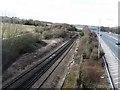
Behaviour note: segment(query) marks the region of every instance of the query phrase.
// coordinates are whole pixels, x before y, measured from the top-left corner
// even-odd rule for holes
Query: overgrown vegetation
[[[6,16],[5,17],[0,17],[1,18],[2,18],[2,24],[0,24],[0,26],[2,29],[2,36],[3,44],[2,42],[3,49],[2,47],[3,63],[3,71],[9,67],[13,62],[15,62],[18,57],[24,54],[29,52],[33,52],[34,50],[43,46],[45,46],[45,43],[41,40],[46,39],[61,38],[65,38],[69,37],[69,35],[70,31],[74,31],[77,29],[72,25],[67,24],[63,23],[63,24],[58,23],[54,23],[46,22],[35,20],[30,19],[30,20],[25,19],[21,19],[14,17],[11,18]]]
[[[76,77],[74,76],[76,76],[74,72],[74,70],[72,74],[71,72],[67,77],[67,79],[65,83],[64,84],[63,88],[74,88],[74,85]]]
[[[63,86],[63,90],[65,88],[76,88],[82,90],[88,89],[103,88],[108,88],[108,84],[106,79],[100,77],[104,77],[104,70],[103,65],[104,65],[102,60],[101,58],[104,54],[104,53],[101,48],[100,53],[99,57],[100,56],[98,59],[98,43],[97,36],[93,31],[92,33],[86,25],[80,33],[79,33],[81,38],[80,37],[80,41],[78,49],[76,54],[75,55],[74,59],[74,63],[71,67],[69,71],[69,74],[67,76]],[[84,35],[82,34],[82,37],[81,34],[81,33],[85,33],[84,34]]]
[[[103,67],[102,69],[103,62],[101,58],[104,54],[104,53],[101,48],[100,51],[99,56],[101,57],[98,57],[98,43],[96,34],[94,32],[90,32],[89,28],[86,25],[83,29],[84,35],[81,39],[82,40],[81,42],[82,46],[81,44],[82,51],[80,52],[82,63],[81,62],[80,66],[79,79],[78,77],[77,81],[78,88],[84,88],[82,89],[89,88],[107,88],[106,80],[102,80],[102,82],[100,77],[103,76],[104,72]]]
[[[68,31],[76,31],[77,29],[76,30],[75,26],[64,23],[57,23],[45,22],[36,20],[28,19],[30,20],[25,19],[21,19],[16,17],[14,17],[0,16],[1,19],[2,17],[2,24],[0,26],[2,26],[2,37],[5,38],[9,38],[14,37],[19,35],[24,34],[31,32],[33,33],[37,33],[42,37],[40,38],[46,39],[57,38],[62,37],[60,38],[64,38],[70,35],[66,34],[70,32]]]
[[[61,38],[59,37],[64,38],[69,37],[70,31],[76,31],[77,30],[73,25],[65,24],[61,24],[55,23],[57,24],[53,24],[49,26],[43,26],[45,27],[41,26],[37,26],[34,31],[36,32],[34,33],[38,33],[41,34],[43,39],[47,39],[56,38]]]
[[[82,30],[80,33],[79,31],[80,37],[83,37],[84,36],[84,32]]]
[[[37,34],[33,34],[35,35],[29,33],[27,34],[13,38],[6,39],[2,41],[2,57],[3,63],[2,67],[3,65],[3,70],[5,70],[9,65],[13,63],[16,59],[17,58],[21,55],[25,53],[34,51],[35,49],[42,46],[43,45],[44,47],[45,43],[40,40],[38,35]]]
[[[98,56],[98,42],[96,34],[93,32],[91,33],[87,26],[84,28],[83,29],[84,34],[85,32],[84,37],[80,38],[82,39],[82,43],[84,47],[83,46],[83,50],[82,53],[83,51],[82,55],[83,53],[83,58],[86,59],[90,59],[91,56],[93,60],[94,57],[94,61],[95,60],[99,59]],[[99,54],[101,55],[99,55],[101,58],[104,54],[105,53],[101,50],[103,49],[100,49],[100,53]]]

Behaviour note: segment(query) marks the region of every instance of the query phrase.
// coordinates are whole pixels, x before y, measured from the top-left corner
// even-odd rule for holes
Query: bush
[[[34,50],[34,47],[32,47],[36,42],[40,42],[39,36],[35,35],[33,35],[29,33],[29,34],[24,35],[17,37],[3,40],[2,45],[2,55],[3,63],[2,61],[3,65],[2,64],[3,68],[3,71],[5,69],[15,61],[17,57],[18,57],[23,54],[27,52],[30,52]]]
[[[90,59],[93,60],[97,60],[98,58],[98,49],[96,48],[94,48],[92,53],[91,54]]]
[[[82,57],[83,55],[83,59],[86,59],[87,55],[86,57],[86,52],[83,52]]]
[[[102,58],[105,54],[103,50],[101,48],[100,51],[99,57],[100,56],[99,58]]]
[[[37,33],[41,33],[42,34],[44,30],[43,28],[39,27],[35,27],[35,30],[33,30]]]
[[[82,83],[85,87],[86,88],[95,88],[97,83],[101,82],[100,81],[100,77],[103,73],[101,66],[102,65],[98,62],[93,60],[89,60],[87,61],[82,65],[81,69],[81,73],[79,78],[81,81],[81,85]]]
[[[82,39],[82,43],[85,45],[86,45],[89,39],[89,37],[88,36],[84,36]]]
[[[85,59],[89,59],[91,54],[91,53],[87,48],[85,51],[86,56]]]
[[[81,32],[79,33],[82,38],[84,36],[84,32]]]
[[[49,39],[53,37],[52,34],[52,32],[48,31],[44,31],[42,35],[43,39]]]
[[[53,33],[53,38],[57,38],[62,37],[62,38],[66,37],[66,32],[63,30],[55,30],[51,33]]]
[[[88,51],[91,53],[94,48],[92,43],[90,44],[88,44],[87,47]]]
[[[41,35],[44,31],[48,31],[50,28],[46,26],[36,26],[34,30],[36,33],[41,33]]]
[[[91,44],[92,40],[90,36],[87,41],[87,44]]]
[[[82,80],[84,81],[84,85],[88,87],[92,87],[95,86],[96,83],[99,82],[101,74],[102,73],[98,72],[97,68],[94,66],[95,67],[91,66],[86,66],[86,68],[85,66],[83,70],[84,72],[82,74]]]
[[[84,32],[85,36],[91,36],[91,31],[90,31],[88,26],[83,27],[83,30],[82,31]]]

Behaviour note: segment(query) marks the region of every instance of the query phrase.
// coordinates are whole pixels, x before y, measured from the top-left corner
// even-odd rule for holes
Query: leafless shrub
[[[38,35],[33,35],[29,33],[28,34],[20,36],[13,38],[3,40],[2,45],[2,55],[3,59],[2,57],[3,61],[3,66],[2,64],[3,68],[3,71],[5,69],[12,63],[16,60],[16,58],[25,53],[28,52],[34,51],[35,48],[32,46],[36,44],[34,43],[41,43],[41,42]]]
[[[98,58],[98,49],[96,48],[94,48],[91,54],[90,59],[95,60],[99,59]]]

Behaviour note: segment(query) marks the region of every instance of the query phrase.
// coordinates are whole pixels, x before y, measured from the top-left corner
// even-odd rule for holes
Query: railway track
[[[74,40],[75,39],[72,39],[70,40],[57,50],[51,54],[47,57],[42,60],[41,62],[34,66],[29,69],[23,73],[21,74],[10,82],[3,86],[2,89],[2,90],[11,89],[19,89],[23,90],[30,89],[30,88],[43,74],[57,61],[67,49],[69,49],[72,44],[73,44]],[[55,69],[57,67],[56,65]]]
[[[43,81],[43,82],[39,84],[38,88],[37,86],[38,90],[44,87],[42,87],[46,82],[48,78],[49,80],[49,76],[50,78],[52,73],[53,74],[56,69],[58,69],[60,63],[61,65],[62,60],[63,61],[70,51],[74,46],[76,42],[73,42],[71,46],[67,49],[66,50],[64,53],[65,54],[61,54],[63,55],[57,60],[59,61],[55,62],[54,67]],[[34,89],[34,86],[33,87]]]

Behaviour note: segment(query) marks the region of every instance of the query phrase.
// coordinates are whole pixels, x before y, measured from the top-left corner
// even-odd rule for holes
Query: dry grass
[[[90,34],[89,30],[85,30],[85,37],[84,35],[81,39],[81,44],[80,48],[82,49],[78,50],[78,55],[83,57],[83,61],[84,61],[80,66],[80,72],[79,77],[77,81],[78,83],[78,87],[81,88],[98,88],[102,87],[104,88],[108,88],[108,84],[106,80],[107,79],[101,79],[101,76],[105,75],[104,74],[104,68],[102,66],[102,59],[101,61],[98,57],[98,43],[97,38],[95,33],[92,33]],[[104,54],[102,50],[101,51],[100,56],[102,57]]]
[[[19,24],[15,24],[3,23],[5,24],[0,24],[0,26],[2,29],[2,37],[5,38],[12,38],[18,35],[24,34],[29,32],[33,32],[33,31],[35,27],[36,26],[23,25]]]
[[[63,86],[63,88],[76,88],[76,81],[78,77],[79,69],[79,65],[76,63],[74,63],[70,69],[69,72],[69,74],[68,74]]]
[[[24,28],[25,31],[30,31],[30,32],[33,32],[35,28],[35,26],[32,26],[32,25],[21,25]],[[20,24],[19,24],[20,25]]]
[[[88,60],[85,62],[84,63],[82,69],[82,73],[81,78],[82,76],[82,81],[84,81],[84,85],[88,88],[100,88],[101,85],[103,88],[108,88],[108,84],[105,79],[101,79],[101,75],[102,77],[104,73],[104,68],[102,66],[102,61]]]
[[[66,83],[65,83],[63,88],[74,88],[75,75],[74,73],[70,73],[68,77],[67,76],[67,80]]]

